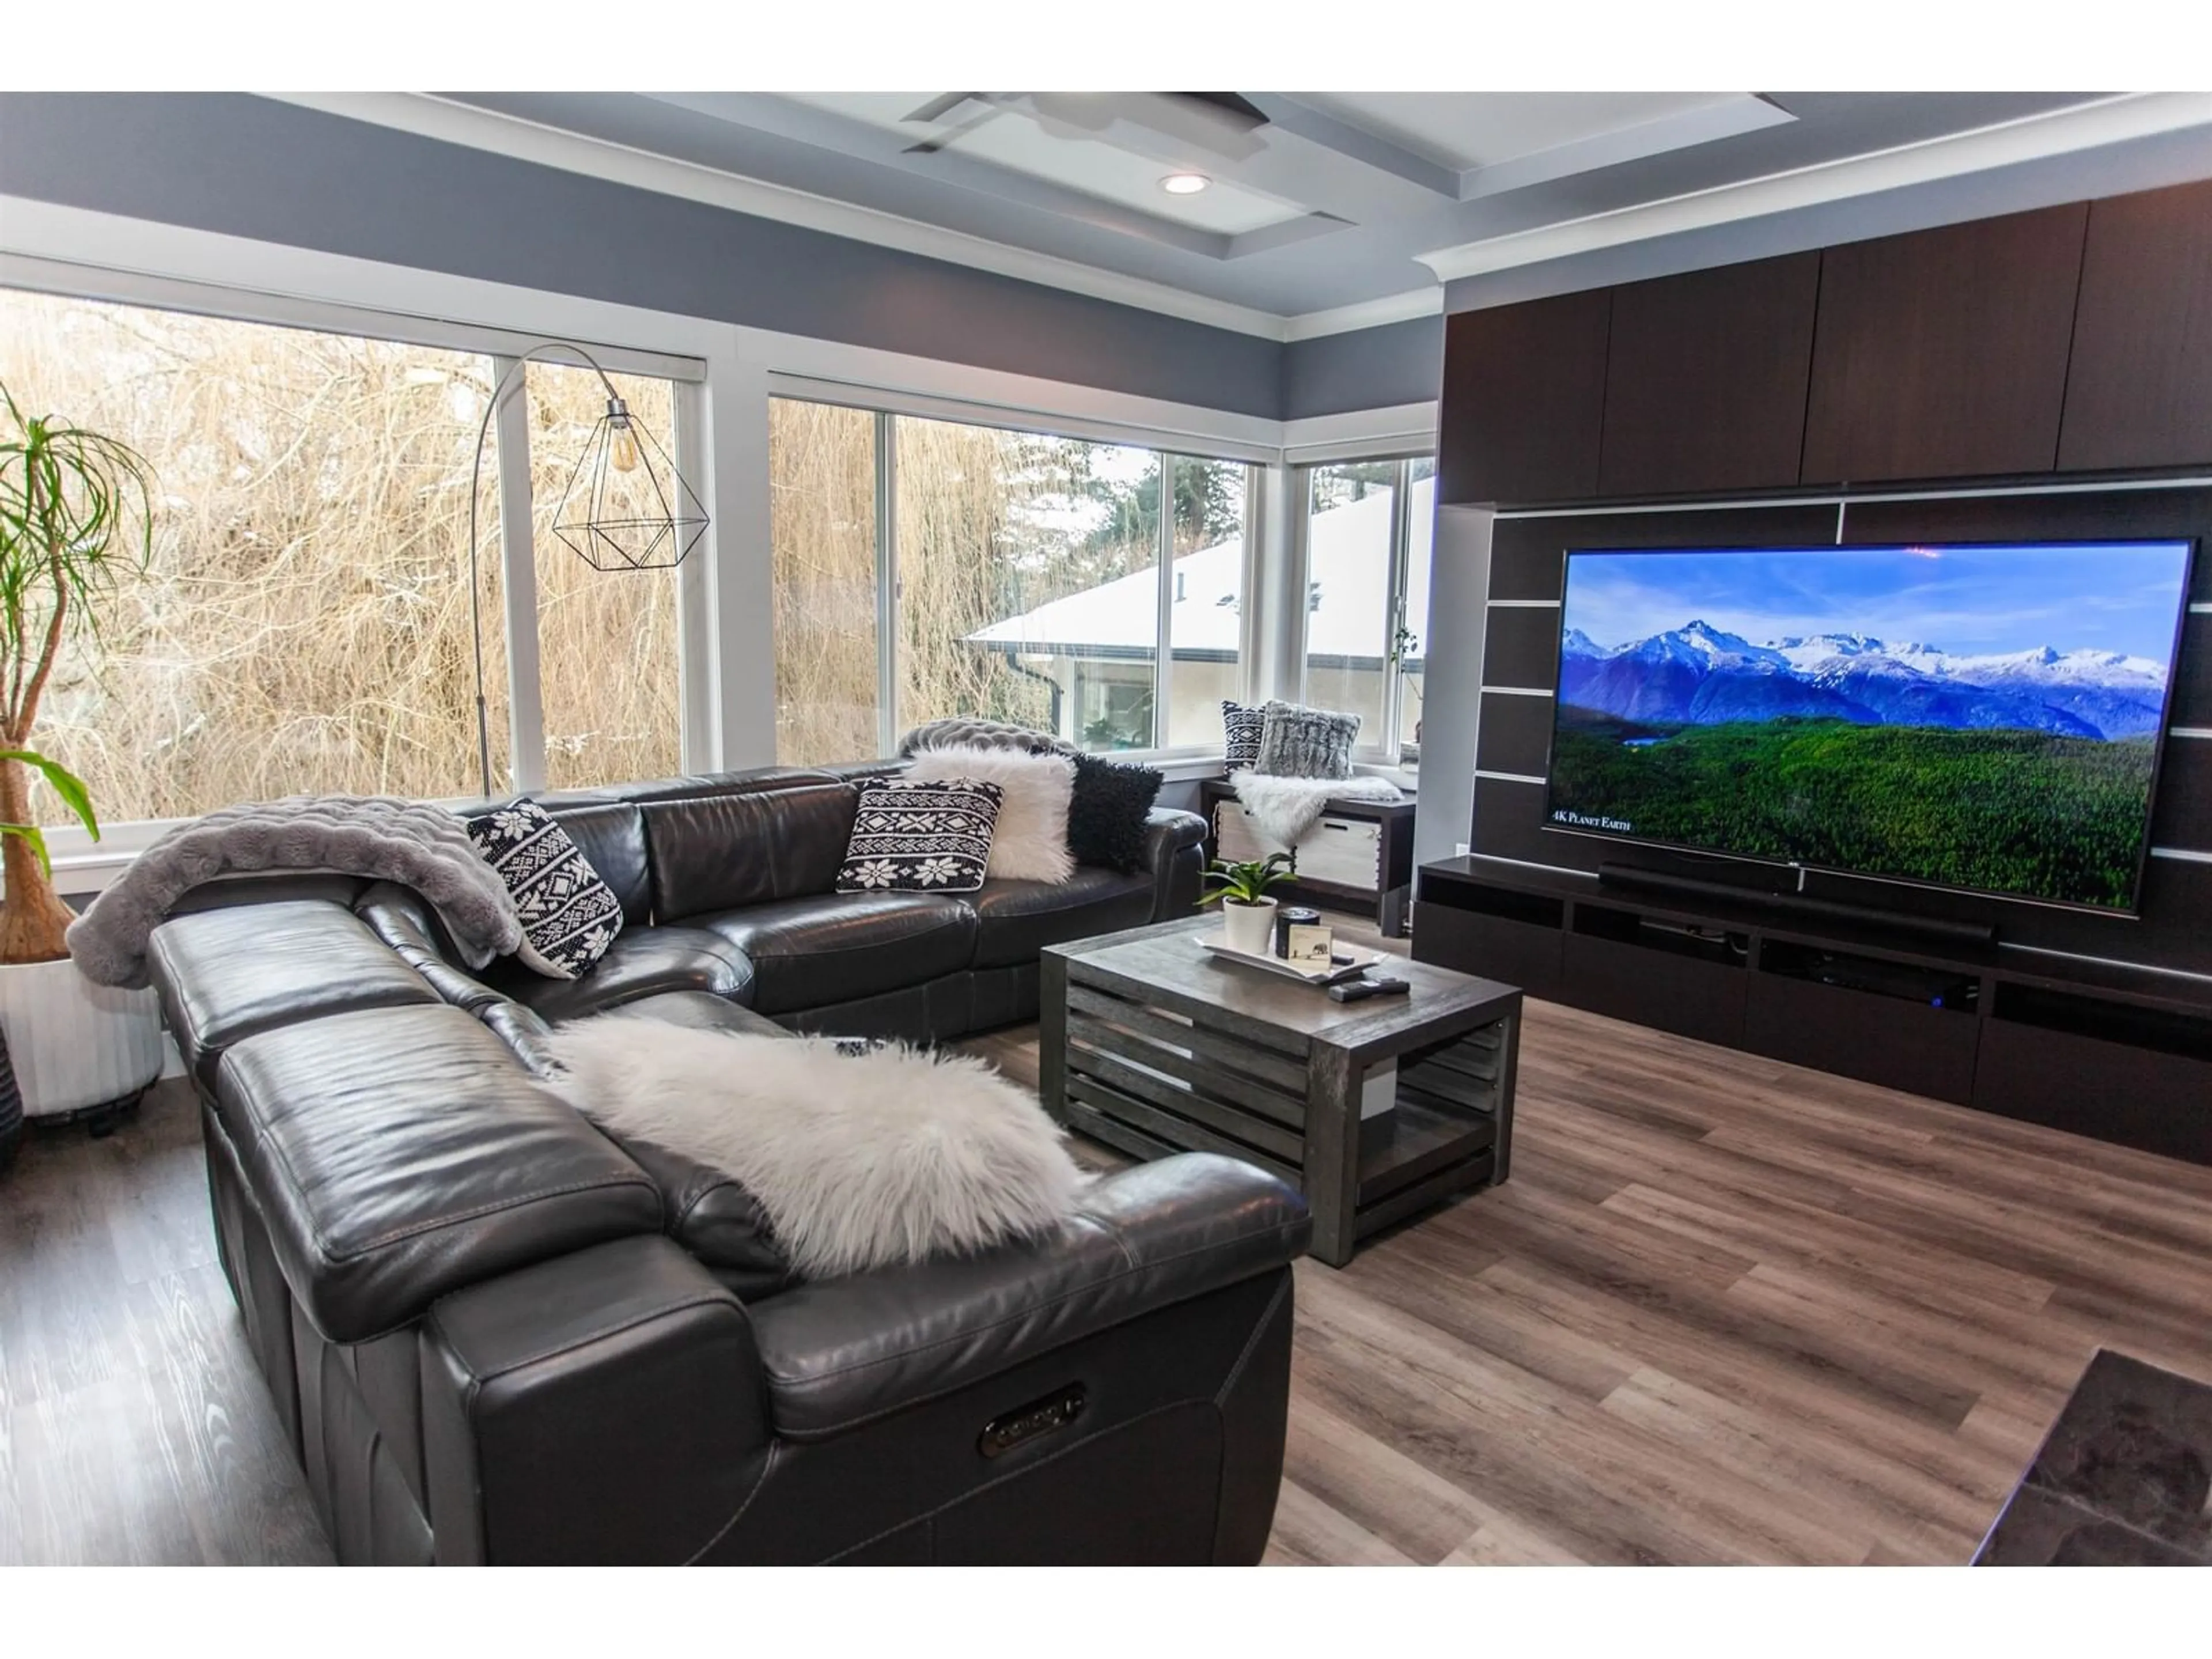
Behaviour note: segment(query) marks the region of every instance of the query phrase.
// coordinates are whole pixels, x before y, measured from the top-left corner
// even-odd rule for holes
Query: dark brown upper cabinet
[[[1824,252],[1802,477],[1811,483],[2049,471],[2055,465],[2088,204],[2075,204],[1832,247]]]
[[[1798,481],[1820,270],[1818,251],[1636,283],[1613,289],[1601,455],[1600,493],[1607,497],[1792,485]]]
[[[2089,205],[2087,239],[2058,457],[2060,468],[2081,471],[2212,463],[2212,181],[2095,201]]]
[[[1440,498],[1446,502],[1522,503],[1589,498],[1597,492],[1611,291],[1600,289],[1450,315],[1447,323],[1439,455]]]

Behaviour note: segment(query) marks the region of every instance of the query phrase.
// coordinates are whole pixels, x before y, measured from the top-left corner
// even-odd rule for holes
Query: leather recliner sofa
[[[600,1010],[757,1033],[798,1028],[933,1039],[1032,1015],[1042,945],[1183,912],[1196,885],[1198,823],[1186,813],[1154,815],[1152,867],[1134,878],[1085,870],[1065,891],[997,883],[965,899],[827,893],[864,768],[682,779],[546,802],[623,898],[628,924],[609,958],[578,982],[461,967],[426,905],[405,890],[332,877],[271,878],[206,890],[154,935],[155,981],[200,1099],[220,1255],[253,1352],[343,1563],[1255,1562],[1265,1547],[1281,1471],[1296,1257],[1310,1229],[1297,1194],[1247,1164],[1202,1154],[1167,1158],[1100,1178],[1074,1219],[1048,1236],[963,1258],[806,1284],[733,1262],[726,1241],[757,1230],[751,1197],[714,1171],[604,1134],[550,1087],[543,1044],[553,1022]]]

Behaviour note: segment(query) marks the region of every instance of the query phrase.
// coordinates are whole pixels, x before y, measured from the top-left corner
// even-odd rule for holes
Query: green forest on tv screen
[[[1789,719],[1671,728],[1625,722],[1583,710],[1561,710],[1551,775],[1553,821],[1751,856],[2101,907],[2124,908],[2132,902],[2156,748],[2150,736],[2106,742],[2025,732],[1862,726],[1838,720]]]

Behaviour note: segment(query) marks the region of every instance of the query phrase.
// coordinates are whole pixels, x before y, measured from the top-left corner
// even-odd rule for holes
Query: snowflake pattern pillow
[[[946,781],[880,781],[864,785],[847,854],[835,884],[839,892],[893,891],[971,892],[981,888],[1003,793],[997,785],[963,779]]]
[[[591,969],[607,951],[623,923],[620,902],[564,829],[533,801],[521,800],[465,819],[470,838],[514,897],[526,938],[515,955],[525,965],[549,977],[574,980]]]

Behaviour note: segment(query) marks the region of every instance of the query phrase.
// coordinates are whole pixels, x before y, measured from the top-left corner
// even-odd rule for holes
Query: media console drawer
[[[2169,1053],[1995,1018],[1986,1020],[1971,1103],[1981,1109],[2202,1164],[2212,1164],[2212,1060]]]
[[[1743,1029],[1747,972],[1741,966],[1724,966],[1579,932],[1565,935],[1565,977],[1559,1000],[1599,1012],[1632,1020],[1686,1036],[1728,1045],[1741,1043]]]
[[[1753,1053],[1961,1104],[1972,1102],[1979,1022],[1972,1012],[1933,1007],[1854,988],[1765,972],[1751,973],[1743,1045]]]

